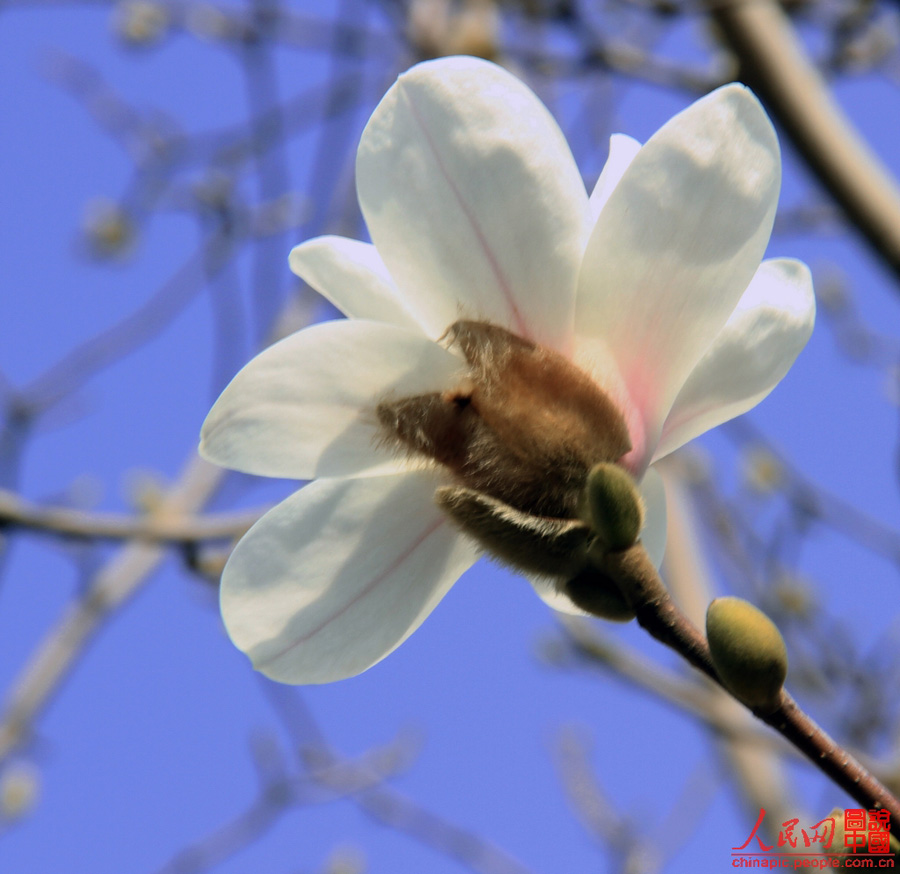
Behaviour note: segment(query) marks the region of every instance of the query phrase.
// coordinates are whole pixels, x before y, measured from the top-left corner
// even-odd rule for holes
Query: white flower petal
[[[665,490],[662,476],[651,466],[646,472],[640,484],[640,489],[645,507],[645,519],[640,539],[649,556],[658,569],[661,565],[664,555],[667,537],[667,510]]]
[[[810,337],[815,319],[815,300],[810,272],[803,262],[788,259],[765,261],[757,272],[732,315],[682,387],[667,418],[655,457],[660,458],[702,433],[752,408],[770,392],[786,374]]]
[[[386,397],[410,396],[449,389],[461,378],[465,367],[461,359],[421,334],[390,325],[365,321],[343,320],[313,325],[274,344],[248,363],[224,390],[205,421],[201,435],[200,453],[218,465],[260,475],[301,479],[407,469],[409,462],[382,444],[375,414],[376,403]]]
[[[291,251],[289,259],[291,270],[348,316],[385,322],[416,330],[422,328],[405,306],[388,271],[374,245],[338,236],[324,236],[309,240],[297,246]]]
[[[306,486],[265,515],[239,542],[226,565],[221,584],[221,610],[230,637],[261,672],[278,681],[297,684],[328,682],[358,674],[388,655],[419,626],[457,579],[478,558],[475,546],[454,528],[432,501],[437,478],[433,471],[421,471],[392,476],[357,479],[323,479]]]
[[[579,284],[576,312],[577,332],[587,338],[603,338],[609,345],[647,432],[635,435],[631,467],[639,474],[650,458],[666,414],[689,373],[729,317],[759,265],[771,231],[780,184],[780,156],[775,131],[753,93],[737,85],[724,86],[691,106],[662,127],[635,156],[601,213],[588,244]]]
[[[455,57],[423,63],[402,75],[377,107],[362,136],[357,159],[357,184],[360,202],[372,239],[411,309],[436,337],[460,317],[488,320],[561,350],[570,341],[575,283],[588,228],[588,197],[565,139],[548,111],[528,88],[500,67],[471,57]]]
[[[641,144],[631,137],[623,134],[613,134],[610,138],[609,156],[590,197],[589,204],[592,222],[596,222],[603,208],[630,164],[641,148]]]

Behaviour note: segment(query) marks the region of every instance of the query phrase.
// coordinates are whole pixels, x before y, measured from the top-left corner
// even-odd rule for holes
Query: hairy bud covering
[[[579,514],[588,473],[599,462],[614,462],[631,449],[627,427],[619,411],[593,380],[560,354],[487,322],[458,321],[445,334],[446,345],[461,352],[470,369],[454,390],[398,399],[383,399],[375,409],[386,439],[445,467],[456,484],[439,490],[436,501],[455,521],[497,558],[531,572],[567,578],[583,569],[590,531]]]

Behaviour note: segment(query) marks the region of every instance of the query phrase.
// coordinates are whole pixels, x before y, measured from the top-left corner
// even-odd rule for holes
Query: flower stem
[[[655,638],[681,655],[695,667],[725,689],[716,672],[705,636],[681,611],[673,601],[643,546],[637,544],[626,550],[607,554],[603,569],[616,583],[635,612],[639,624]],[[799,750],[837,785],[867,809],[886,809],[891,813],[892,832],[900,838],[900,801],[889,792],[884,785],[816,724],[787,692],[782,690],[778,707],[772,712],[752,711],[757,718],[768,724]]]

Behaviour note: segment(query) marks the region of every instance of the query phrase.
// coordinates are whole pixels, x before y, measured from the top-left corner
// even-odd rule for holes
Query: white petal
[[[603,338],[610,348],[647,433],[631,435],[635,444],[631,465],[639,475],[650,458],[667,412],[689,373],[730,315],[759,265],[771,231],[780,183],[780,157],[775,131],[753,93],[735,84],[714,91],[668,122],[637,154],[604,207],[587,246],[576,307],[576,330],[586,338]]]
[[[216,464],[259,475],[303,479],[406,469],[410,465],[382,442],[375,413],[376,403],[386,397],[400,397],[445,390],[459,381],[465,369],[462,360],[419,333],[380,323],[343,320],[318,324],[287,337],[259,354],[234,377],[211,410],[201,430],[200,454]]]
[[[471,57],[456,57],[421,63],[402,75],[377,107],[362,136],[357,159],[357,184],[360,202],[372,239],[408,304],[435,337],[460,317],[489,320],[557,348],[564,348],[570,340],[575,282],[588,230],[588,200],[581,177],[562,134],[551,115],[528,88],[500,67]]]
[[[414,317],[406,308],[388,271],[373,245],[337,236],[324,236],[309,240],[295,247],[290,254],[290,266],[293,271],[349,317],[385,322],[413,329],[421,329]]]
[[[667,537],[667,510],[665,490],[662,476],[651,466],[646,472],[640,484],[640,489],[645,507],[645,519],[640,539],[649,556],[658,569],[661,565],[664,555]]]
[[[631,137],[623,134],[613,134],[610,138],[609,156],[590,197],[589,204],[592,222],[596,222],[602,210],[615,188],[641,147],[640,143]]]
[[[810,272],[803,262],[787,259],[764,261],[729,320],[695,368],[679,393],[665,423],[656,458],[662,457],[707,430],[749,410],[765,397],[785,375],[810,338],[815,318],[815,300]]]
[[[392,476],[360,479],[321,479],[305,487],[264,515],[237,545],[226,566],[221,583],[221,610],[230,637],[261,672],[278,681],[296,684],[328,682],[358,674],[388,655],[419,626],[456,580],[478,558],[474,546],[453,527],[432,501],[437,480],[434,471],[421,471]]]

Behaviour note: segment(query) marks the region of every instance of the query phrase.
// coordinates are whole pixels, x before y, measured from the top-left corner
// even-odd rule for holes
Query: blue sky
[[[584,739],[611,806],[665,849],[683,844],[665,871],[723,870],[754,822],[729,784],[720,753],[691,718],[605,674],[554,667],[544,645],[558,636],[553,618],[522,580],[484,561],[465,576],[420,630],[391,657],[356,679],[303,690],[268,688],[223,635],[212,587],[185,574],[173,555],[89,646],[38,722],[36,736],[17,760],[35,765],[41,797],[33,813],[0,836],[0,870],[156,873],[178,853],[241,815],[257,796],[253,751],[276,748],[294,773],[299,736],[284,713],[307,707],[335,750],[351,758],[400,740],[413,759],[389,785],[431,812],[502,847],[534,873],[614,870],[569,809],[555,764],[561,731],[568,727]],[[20,389],[87,338],[134,312],[197,251],[198,225],[174,205],[145,223],[128,258],[109,264],[86,258],[79,230],[87,204],[98,198],[120,199],[130,190],[132,163],[73,97],[47,76],[63,53],[87,60],[134,107],[163,110],[191,133],[239,123],[246,117],[245,83],[233,53],[192,37],[176,35],[157,48],[125,52],[113,37],[108,7],[6,8],[0,21],[0,202],[0,234],[5,276],[0,314],[0,372]],[[345,168],[316,163],[316,139],[311,134],[294,137],[281,158],[292,189],[313,192],[308,223],[240,256],[211,289],[199,286],[155,337],[95,376],[40,423],[14,476],[5,459],[4,483],[33,500],[91,502],[95,509],[127,511],[143,471],[173,481],[193,451],[201,422],[223,381],[251,355],[262,325],[293,286],[286,251],[308,233],[319,233],[338,210],[323,195],[350,183]],[[822,314],[812,340],[791,373],[751,419],[807,477],[893,529],[898,527],[897,407],[889,401],[890,370],[846,360]],[[212,869],[223,874],[320,872],[335,851],[349,846],[365,856],[369,872],[452,874],[465,869],[449,857],[367,817],[357,801],[341,800],[290,809],[259,841]],[[815,583],[821,619],[805,643],[809,652],[845,636],[876,665],[896,652],[896,566],[825,527],[815,528],[794,557],[798,573]],[[38,645],[113,548],[90,549],[28,536],[6,536],[0,584],[0,687],[5,697]],[[838,227],[831,233],[775,236],[768,254],[806,259],[821,285],[840,270],[863,322],[897,342],[898,286],[853,234]],[[842,82],[835,95],[885,162],[898,173],[896,87],[861,75]],[[689,100],[680,94],[633,84],[600,126],[644,139]],[[280,54],[275,67],[282,99],[325,77],[324,54]],[[715,433],[700,446],[728,495],[738,496],[740,459],[727,435]],[[789,766],[806,810],[821,815],[846,800],[802,764]],[[286,493],[287,486],[233,478],[215,506],[256,506]],[[787,147],[783,205],[803,204],[819,196]],[[366,100],[376,101],[395,74],[387,52],[367,65]],[[367,114],[362,108],[331,123],[331,141],[352,149]],[[612,629],[614,636],[664,665],[675,661],[631,626]],[[763,500],[745,507],[762,530],[776,530],[786,513]],[[675,58],[697,54],[694,31],[678,29],[661,48]],[[213,293],[234,303],[224,342],[215,342]],[[254,269],[266,271],[270,297],[260,306],[252,292]],[[563,101],[560,120],[566,130],[584,116]],[[836,709],[810,699],[827,729]],[[586,163],[585,173],[598,172],[603,155]],[[328,311],[305,298],[315,318]],[[344,4],[362,19],[364,4]]]

